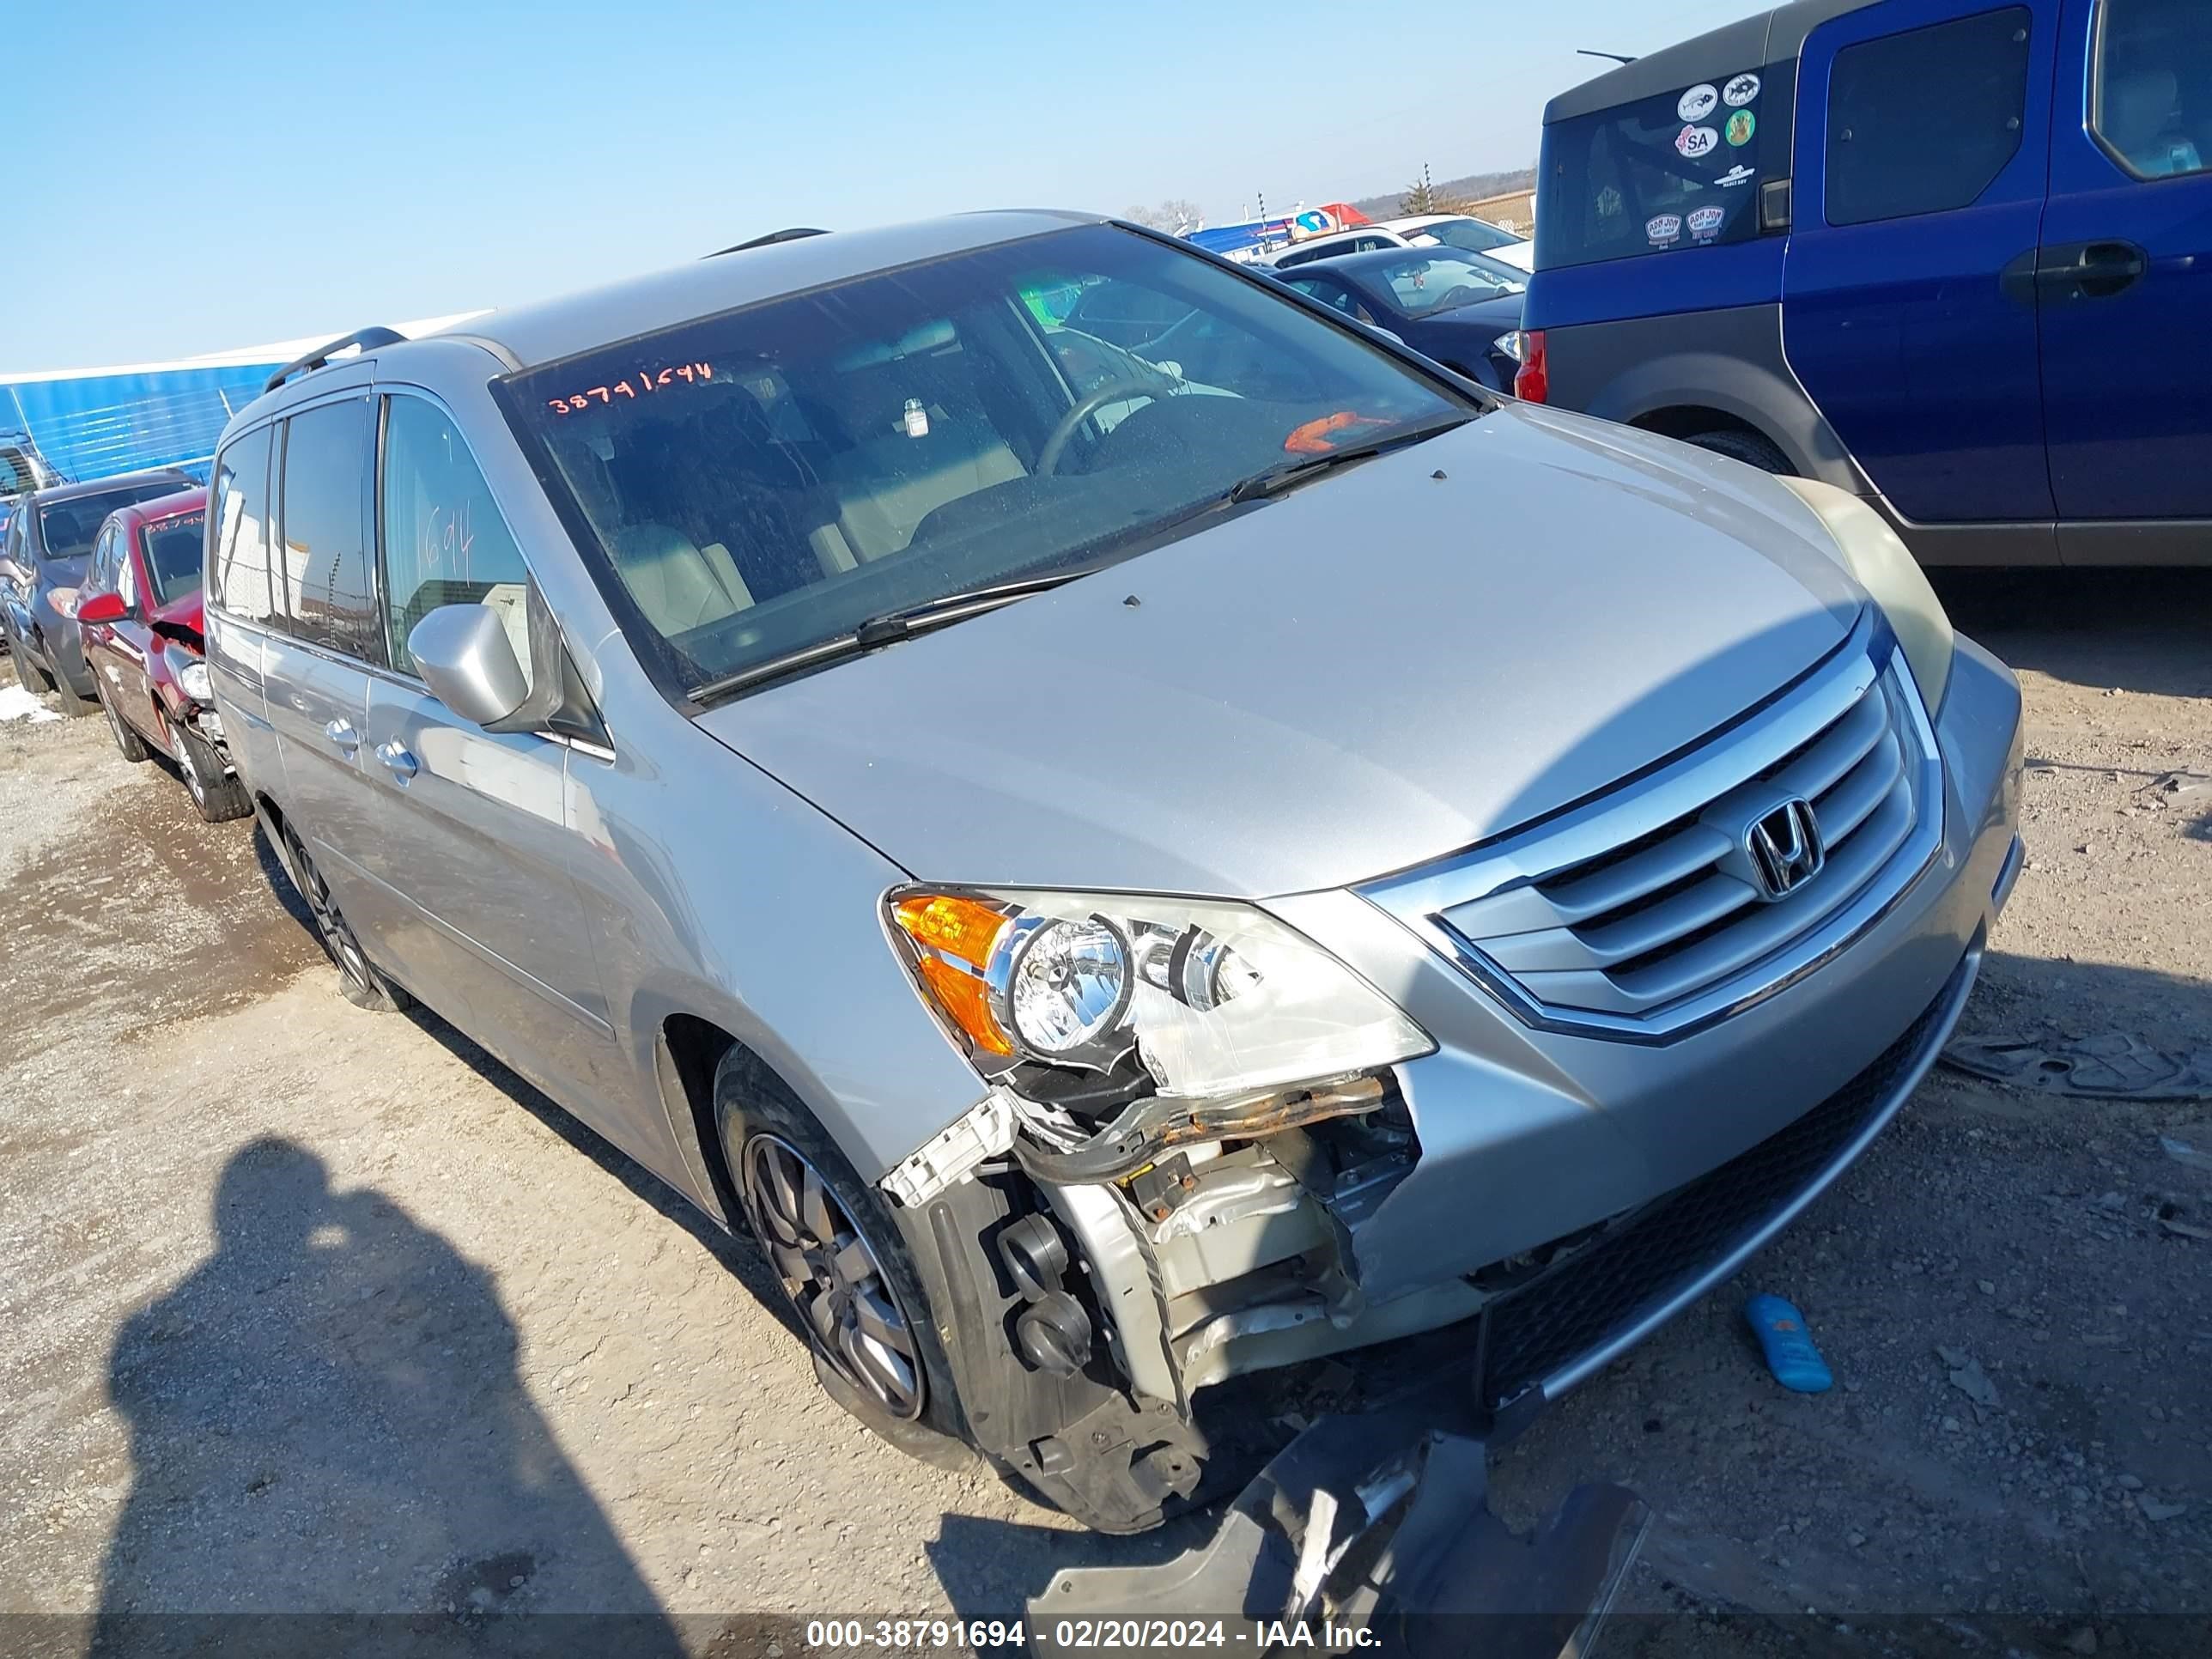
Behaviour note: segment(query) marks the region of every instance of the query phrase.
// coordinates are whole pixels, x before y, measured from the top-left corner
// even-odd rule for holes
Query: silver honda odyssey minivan
[[[414,341],[368,330],[291,366],[229,424],[215,465],[206,592],[212,684],[236,765],[356,1003],[386,1010],[419,998],[761,1252],[810,1337],[823,1386],[890,1440],[923,1456],[972,1456],[1100,1529],[1147,1528],[1228,1461],[1227,1380],[1413,1336],[1460,1356],[1501,1435],[1735,1270],[1868,1146],[1919,1079],[1956,1019],[2018,866],[2019,696],[2009,672],[1952,628],[1909,555],[1869,505],[1643,434],[1491,396],[1302,296],[1132,225],[1031,211],[779,240]]]

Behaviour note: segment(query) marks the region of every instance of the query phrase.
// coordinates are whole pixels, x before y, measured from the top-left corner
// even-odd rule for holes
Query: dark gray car
[[[0,620],[21,680],[27,689],[58,691],[64,712],[76,717],[97,712],[99,695],[83,651],[76,617],[78,592],[94,539],[105,518],[118,508],[193,487],[193,479],[179,470],[165,469],[34,490],[18,500],[0,546]]]
[[[926,1456],[967,1447],[1094,1527],[1139,1529],[1189,1494],[1224,1443],[1217,1384],[1238,1375],[1447,1328],[1502,1425],[1519,1423],[1734,1270],[1869,1144],[1951,1030],[2018,865],[2019,692],[2006,669],[1952,630],[1914,562],[1870,509],[1652,436],[1486,396],[1302,295],[1127,225],[1010,212],[760,246],[413,342],[377,330],[293,366],[225,434],[209,514],[208,659],[232,755],[358,1004],[423,1000],[726,1225],[750,1231],[812,1340],[823,1386],[891,1441]],[[1062,348],[1072,303],[1082,316],[1195,313],[1209,368]]]

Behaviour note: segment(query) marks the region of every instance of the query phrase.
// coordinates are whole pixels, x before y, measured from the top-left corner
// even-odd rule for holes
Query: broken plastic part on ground
[[[1589,1653],[1650,1522],[1647,1506],[1626,1488],[1601,1483],[1577,1486],[1537,1537],[1519,1537],[1487,1508],[1487,1443],[1463,1372],[1443,1375],[1376,1410],[1322,1417],[1275,1456],[1227,1508],[1212,1542],[1160,1565],[1063,1569],[1028,1607],[1033,1647],[1041,1653],[1076,1650],[1059,1635],[1065,1620],[1096,1631],[1098,1620],[1220,1618],[1252,1627],[1255,1650],[1322,1644],[1320,1629],[1370,1631],[1389,1650],[1416,1656],[1479,1651],[1495,1659],[1557,1659]]]

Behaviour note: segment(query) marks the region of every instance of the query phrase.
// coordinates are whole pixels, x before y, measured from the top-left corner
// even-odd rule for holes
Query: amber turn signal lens
[[[984,1051],[999,1055],[1012,1055],[1012,1042],[999,1025],[990,1009],[987,986],[981,979],[937,957],[924,954],[918,963],[921,977],[949,1017]]]
[[[1008,924],[1006,916],[993,906],[974,900],[951,895],[921,895],[901,899],[894,905],[894,916],[899,927],[916,941],[982,969],[988,963],[998,933]]]
[[[979,974],[989,964],[997,939],[1010,921],[1002,911],[985,902],[953,895],[916,895],[896,901],[892,912],[898,927],[923,948],[915,952],[920,977],[946,1015],[983,1051],[998,1055],[1012,1055],[1012,1043],[991,1010],[987,987]],[[964,971],[945,957],[969,964],[976,972]]]

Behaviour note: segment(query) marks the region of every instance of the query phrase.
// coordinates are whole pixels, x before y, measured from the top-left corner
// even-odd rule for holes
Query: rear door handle
[[[392,740],[378,746],[374,752],[376,756],[393,774],[396,778],[404,782],[416,776],[419,769],[416,757],[399,742]]]
[[[360,740],[358,734],[349,721],[342,718],[328,721],[324,728],[325,738],[338,750],[349,756],[357,751]]]

